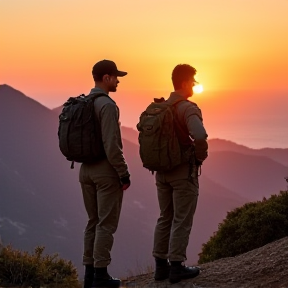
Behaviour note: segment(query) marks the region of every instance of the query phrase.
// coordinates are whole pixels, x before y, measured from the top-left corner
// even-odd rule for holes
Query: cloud
[[[2,217],[1,219],[0,217],[0,228],[5,227],[7,223],[8,224],[9,224],[14,228],[16,228],[19,235],[23,235],[26,231],[26,229],[28,226],[23,223],[22,223],[15,221],[12,220],[6,217]]]

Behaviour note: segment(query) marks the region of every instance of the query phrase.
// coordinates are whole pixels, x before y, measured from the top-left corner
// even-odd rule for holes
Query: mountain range
[[[60,152],[57,138],[59,108],[51,110],[8,85],[0,85],[0,202],[0,235],[4,245],[11,244],[16,248],[30,251],[36,246],[46,246],[46,253],[58,253],[61,257],[72,260],[81,275],[83,270],[81,263],[82,253],[83,233],[87,218],[83,203],[78,177],[79,165],[73,170],[70,169],[70,164]],[[227,212],[248,202],[261,200],[286,189],[284,177],[288,176],[288,149],[252,149],[223,139],[210,139],[209,144],[209,155],[202,168],[202,174],[199,179],[200,183],[199,199],[187,253],[189,263],[196,263],[202,246],[217,229],[218,225],[225,217]],[[153,233],[159,212],[157,200],[154,176],[142,166],[138,151],[138,132],[133,128],[121,127],[125,157],[128,163],[131,176],[132,185],[125,193],[120,221],[112,252],[112,263],[108,270],[118,278],[144,271],[147,267],[154,264],[152,256]]]

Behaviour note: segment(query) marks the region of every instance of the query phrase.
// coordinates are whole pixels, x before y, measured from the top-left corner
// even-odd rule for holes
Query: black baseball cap
[[[128,72],[120,71],[118,70],[116,65],[113,61],[104,59],[96,63],[93,67],[92,71],[92,75],[97,75],[101,77],[106,74],[111,75],[122,77],[128,74],[126,73]]]

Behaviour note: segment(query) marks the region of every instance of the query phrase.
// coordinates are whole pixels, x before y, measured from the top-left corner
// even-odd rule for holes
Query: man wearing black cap
[[[105,159],[94,163],[85,163],[81,164],[79,179],[81,186],[84,200],[84,204],[89,218],[84,235],[84,245],[83,264],[85,267],[84,288],[99,287],[119,287],[121,283],[120,279],[112,278],[107,271],[107,267],[111,261],[110,253],[113,243],[113,237],[118,225],[122,202],[123,193],[130,185],[130,176],[126,162],[123,155],[122,144],[119,122],[119,109],[114,101],[109,97],[109,92],[116,92],[119,81],[118,77],[126,76],[127,72],[119,71],[115,63],[109,60],[103,60],[96,63],[93,68],[92,73],[95,84],[95,88],[91,90],[90,94],[106,94],[94,100],[95,116],[100,123],[103,145],[106,155]]]

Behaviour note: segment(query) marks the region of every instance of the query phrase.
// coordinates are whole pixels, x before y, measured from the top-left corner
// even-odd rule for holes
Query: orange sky
[[[94,63],[104,58],[114,60],[120,69],[128,71],[128,75],[122,79],[116,95],[127,95],[126,102],[136,98],[139,105],[153,97],[149,91],[160,94],[172,90],[171,71],[178,63],[189,63],[199,71],[197,77],[204,87],[204,91],[238,90],[277,91],[288,94],[288,0],[125,0],[102,1],[98,0],[45,0],[0,0],[0,84],[8,84],[50,108],[60,106],[68,97],[88,92],[93,85],[91,70]],[[216,92],[217,98],[210,99],[212,105],[219,105],[226,99]],[[249,101],[255,102],[260,100],[249,97]],[[209,94],[202,93],[201,98]]]

